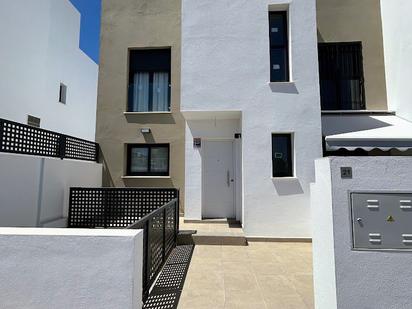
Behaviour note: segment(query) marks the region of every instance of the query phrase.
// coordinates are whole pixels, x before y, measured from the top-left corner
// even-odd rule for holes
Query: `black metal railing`
[[[169,254],[176,245],[179,228],[179,190],[172,188],[70,188],[68,228],[117,228],[140,229],[144,230],[143,255],[143,298],[147,299],[150,288],[163,266]]]
[[[175,247],[177,242],[177,237],[179,229],[179,203],[177,197],[171,201],[128,227],[128,229],[141,229],[144,231],[143,238],[143,299],[146,300],[149,294],[150,288],[156,279],[167,259],[169,255]]]
[[[178,190],[173,188],[70,188],[69,207],[68,227],[73,228],[125,228],[166,204],[173,199],[178,198]]]
[[[97,143],[47,130],[23,124],[0,118],[0,152],[42,156],[53,157],[64,159],[73,159],[91,161],[98,161],[99,147]]]

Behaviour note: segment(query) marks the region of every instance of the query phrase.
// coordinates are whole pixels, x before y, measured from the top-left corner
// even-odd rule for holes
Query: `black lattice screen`
[[[84,140],[68,136],[66,136],[65,151],[65,158],[82,160],[91,161],[98,161],[98,145],[94,142]]]
[[[94,161],[98,161],[98,144],[94,142],[84,140],[54,132],[18,123],[3,119],[0,119],[0,152],[24,154],[27,155],[33,155],[64,158],[81,160]]]
[[[1,143],[0,148],[1,152],[16,153],[34,155],[55,157],[59,157],[59,145],[60,135],[57,133],[8,121],[4,120],[1,120],[0,134]]]
[[[161,188],[70,188],[69,218],[68,226],[75,228],[94,228],[98,227],[107,228],[125,228],[133,224],[137,221],[171,201],[173,199],[178,197],[178,191],[175,189]]]

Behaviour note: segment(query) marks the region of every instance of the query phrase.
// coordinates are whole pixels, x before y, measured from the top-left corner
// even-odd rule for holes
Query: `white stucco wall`
[[[202,138],[202,143],[206,140],[234,140],[234,150],[241,148],[240,141],[234,139],[234,134],[239,132],[240,128],[240,120],[236,119],[220,119],[218,120],[189,120],[186,122],[185,145],[185,158],[186,162],[185,171],[185,190],[188,190],[185,196],[185,218],[198,220],[202,219],[202,148],[193,148],[193,138]],[[242,215],[241,212],[241,165],[240,167],[241,157],[238,152],[234,159],[234,169],[236,174],[240,179],[236,182],[235,197],[236,216],[239,221]]]
[[[412,9],[412,2],[409,0],[381,0],[381,7],[383,27],[384,50],[385,56],[385,65],[388,99],[388,109],[397,111],[397,115],[406,119],[412,121],[412,89],[410,86],[410,73],[412,69],[412,59],[410,55],[412,54],[412,34],[410,30],[412,29],[412,21],[409,13]]]
[[[47,225],[54,222],[59,227],[65,227],[65,221],[60,219],[67,218],[68,214],[68,209],[69,191],[70,187],[100,187],[102,180],[102,165],[92,162],[73,160],[62,160],[54,158],[46,158],[12,154],[0,153],[0,226],[10,226],[31,227]]]
[[[182,83],[181,106],[183,113],[213,111],[241,111],[243,174],[243,225],[246,236],[291,237],[311,237],[309,183],[314,180],[314,159],[321,157],[321,124],[317,56],[316,13],[314,0],[268,0],[242,1],[182,0]],[[269,6],[281,9],[289,8],[290,54],[292,83],[269,83],[270,70],[268,12]],[[294,135],[295,177],[290,179],[272,179],[271,133],[290,133]],[[196,208],[199,213],[199,181],[194,185],[191,179],[200,179],[201,167],[199,158],[192,146],[190,130],[186,130],[186,207],[190,217]]]
[[[408,157],[332,157],[318,160],[316,166],[316,183],[313,187],[313,201],[312,206],[314,215],[313,220],[314,229],[313,242],[314,256],[315,303],[317,309],[350,308],[391,309],[409,309],[412,302],[412,295],[409,290],[412,283],[412,269],[409,265],[412,257],[412,252],[408,251],[399,252],[359,251],[352,251],[349,191],[411,191],[412,185],[412,158]],[[341,179],[339,169],[343,167],[353,167],[353,179]],[[336,298],[336,306],[333,304]]]
[[[6,309],[26,308],[35,309],[71,309],[76,308],[99,309],[140,309],[142,305],[142,268],[143,234],[141,230],[101,230],[0,228],[0,246],[2,250],[0,257],[0,290],[1,308]]]
[[[1,0],[0,5],[0,36],[2,40],[0,48],[0,117],[22,123],[27,123],[27,115],[31,115],[41,118],[41,127],[51,130],[91,140],[95,140],[95,129],[98,65],[79,49],[80,14],[68,0],[38,0],[34,1],[18,0],[9,1]],[[59,86],[61,82],[67,85],[67,104],[59,104]]]

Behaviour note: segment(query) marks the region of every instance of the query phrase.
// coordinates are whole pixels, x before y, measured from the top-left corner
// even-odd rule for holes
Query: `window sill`
[[[156,111],[152,112],[124,112],[124,115],[145,115],[162,114],[172,114],[172,112],[170,111]]]
[[[276,93],[280,93],[297,94],[299,93],[295,83],[294,81],[291,81],[287,82],[269,82],[268,85],[272,92]]]
[[[274,85],[295,85],[295,81],[287,81],[285,82],[268,82],[268,84],[269,86]]]
[[[298,178],[294,176],[289,176],[291,177],[271,177],[273,181],[274,180],[278,181],[281,180],[298,180]]]
[[[170,176],[123,176],[120,178],[125,179],[169,179],[172,177]]]

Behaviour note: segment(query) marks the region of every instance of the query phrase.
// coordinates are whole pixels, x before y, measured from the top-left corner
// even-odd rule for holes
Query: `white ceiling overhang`
[[[322,116],[322,131],[325,138],[326,146],[326,150],[331,151],[335,151],[341,149],[353,150],[358,149],[363,149],[367,151],[374,149],[388,150],[395,149],[405,151],[412,148],[412,123],[394,115],[390,114],[384,115],[362,114],[328,114]]]

